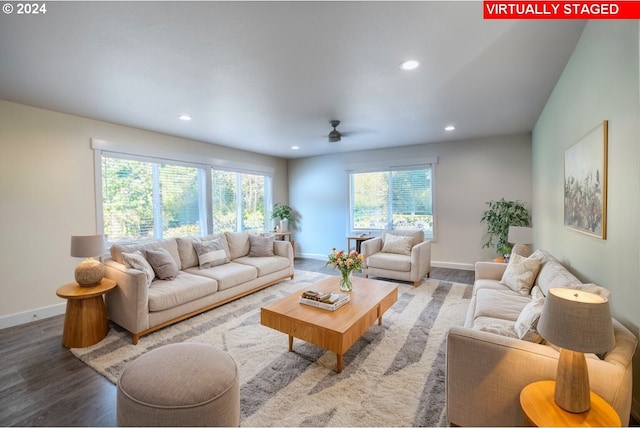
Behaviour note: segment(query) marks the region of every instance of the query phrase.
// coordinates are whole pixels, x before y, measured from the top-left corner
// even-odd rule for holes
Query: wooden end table
[[[56,295],[67,300],[62,342],[63,346],[69,348],[79,348],[94,345],[106,337],[109,329],[105,303],[102,296],[115,288],[118,284],[114,280],[103,278],[101,282],[94,286],[81,286],[75,282],[59,287],[56,291]]]
[[[531,383],[522,389],[520,396],[520,402],[524,415],[525,426],[546,426],[550,427],[565,426],[577,427],[582,426],[603,427],[621,427],[621,421],[616,411],[602,398],[594,392],[590,392],[591,408],[584,413],[574,413],[568,412],[558,406],[555,402],[555,381],[548,380]]]
[[[351,235],[347,236],[347,252],[349,252],[351,248],[351,240],[355,241],[355,250],[359,253],[361,253],[361,244],[365,241],[374,238],[374,236],[370,235],[364,235],[366,236],[358,235]]]

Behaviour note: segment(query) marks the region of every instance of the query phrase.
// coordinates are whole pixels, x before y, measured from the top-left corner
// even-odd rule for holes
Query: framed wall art
[[[605,120],[581,139],[565,151],[564,168],[564,223],[566,227],[602,239],[606,239],[607,211],[607,157],[608,135],[608,121]]]

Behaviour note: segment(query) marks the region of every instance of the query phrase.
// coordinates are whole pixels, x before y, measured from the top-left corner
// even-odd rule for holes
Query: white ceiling
[[[196,2],[46,2],[47,14],[38,16],[0,15],[0,99],[270,155],[291,158],[339,152],[530,132],[575,46],[585,21],[537,21],[483,20],[481,2],[374,1]],[[333,144],[327,141],[331,119],[341,119],[340,131],[354,133]],[[422,66],[411,72],[400,71],[399,62],[410,58],[419,60]],[[177,119],[183,113],[193,117],[188,123]],[[457,127],[452,133],[443,130],[450,123]]]

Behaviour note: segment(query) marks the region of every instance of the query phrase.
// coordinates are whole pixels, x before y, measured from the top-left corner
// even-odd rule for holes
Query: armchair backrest
[[[419,229],[399,229],[397,230],[392,230],[383,232],[382,237],[382,241],[385,242],[385,235],[389,234],[397,236],[407,236],[412,238],[412,247],[424,241],[424,231]]]

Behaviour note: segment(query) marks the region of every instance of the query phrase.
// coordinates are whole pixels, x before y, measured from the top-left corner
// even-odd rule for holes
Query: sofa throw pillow
[[[267,257],[274,256],[274,252],[273,249],[275,237],[273,236],[265,236],[249,235],[250,246],[249,257]]]
[[[173,280],[177,275],[179,270],[175,261],[169,252],[163,248],[151,249],[146,250],[146,257],[158,278],[164,280]]]
[[[147,286],[150,286],[152,282],[155,278],[155,273],[152,267],[140,251],[136,251],[132,253],[121,253],[124,263],[126,267],[136,269],[141,271],[145,274]]]
[[[526,258],[514,253],[511,256],[509,263],[504,273],[500,283],[523,295],[529,295],[537,275],[540,268],[541,260],[537,258],[531,257]]]
[[[229,263],[229,259],[228,259],[221,239],[216,239],[209,241],[194,241],[193,244],[195,250],[198,256],[200,270],[213,267],[224,264]]]
[[[382,250],[383,253],[391,253],[407,255],[411,255],[412,242],[412,238],[407,236],[400,236],[387,233],[384,238],[384,244]]]
[[[543,337],[537,332],[537,325],[544,305],[545,299],[543,298],[539,298],[531,301],[524,307],[516,321],[514,328],[519,339],[535,343],[540,343],[543,341]]]

